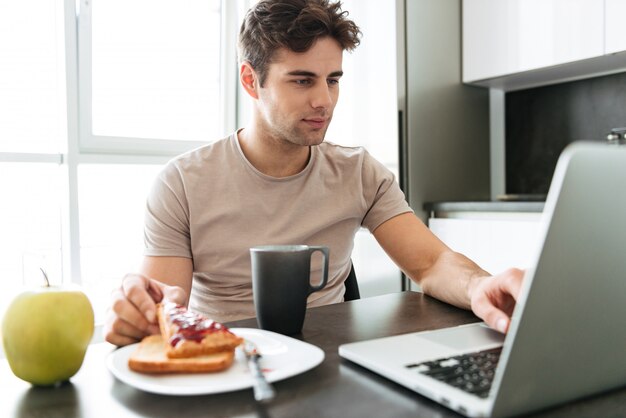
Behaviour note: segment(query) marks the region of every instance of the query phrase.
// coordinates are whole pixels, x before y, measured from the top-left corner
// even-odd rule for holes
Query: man
[[[250,125],[226,138],[178,157],[170,162],[158,177],[148,199],[145,226],[146,252],[139,274],[128,274],[115,294],[104,331],[107,341],[117,345],[129,344],[158,331],[155,319],[155,303],[166,297],[221,322],[254,316],[250,275],[249,247],[265,244],[304,244],[329,246],[331,255],[328,286],[309,297],[309,307],[343,301],[344,282],[350,270],[354,235],[361,226],[368,228],[396,264],[428,294],[447,302],[473,311],[494,328],[506,333],[511,312],[521,284],[522,272],[514,269],[492,277],[464,256],[452,251],[436,238],[412,212],[391,173],[361,148],[349,148],[323,142],[338,98],[343,50],[353,50],[359,43],[360,29],[340,10],[340,5],[326,0],[261,0],[247,14],[241,28],[239,41],[240,83],[254,104]]]

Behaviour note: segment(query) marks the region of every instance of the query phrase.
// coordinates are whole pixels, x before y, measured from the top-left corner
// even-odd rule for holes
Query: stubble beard
[[[322,128],[316,129],[306,126],[305,122],[301,121],[297,124],[292,126],[284,139],[293,144],[304,146],[317,146],[324,142],[328,128],[332,119],[332,116],[330,116],[327,124]]]
[[[274,123],[269,123],[265,126],[272,132],[271,136],[275,138],[276,142],[286,145],[307,146],[316,146],[323,143],[332,118],[332,114],[326,114],[319,117],[328,117],[328,122],[323,128],[315,129],[311,127],[302,119],[291,123],[286,120],[275,120]]]
[[[294,135],[291,140],[292,143],[294,143],[305,146],[315,146],[319,145],[324,142],[324,141],[328,127],[328,125],[324,128],[307,132],[304,132],[300,129],[295,130]]]

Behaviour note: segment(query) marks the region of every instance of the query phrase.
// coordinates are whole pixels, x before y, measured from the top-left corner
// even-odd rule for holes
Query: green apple
[[[92,337],[94,329],[94,313],[90,302],[86,295],[77,288],[69,286],[48,286],[20,293],[11,303],[5,313],[2,324],[2,338],[5,354],[13,373],[18,377],[35,385],[42,386],[54,385],[67,380],[75,374],[81,367],[87,347]]]

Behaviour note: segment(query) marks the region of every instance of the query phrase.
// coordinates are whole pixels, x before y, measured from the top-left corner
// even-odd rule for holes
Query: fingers
[[[163,295],[162,286],[166,286],[155,280],[153,280],[147,279],[147,289],[146,289],[153,301],[158,302],[162,300],[163,299]]]
[[[117,289],[112,294],[112,303],[107,313],[107,317],[103,329],[105,340],[113,344],[120,346],[130,344],[138,341],[152,331],[150,323],[147,320],[125,296],[122,289]]]
[[[147,330],[141,330],[116,316],[112,310],[109,310],[107,320],[104,327],[104,336],[106,341],[116,345],[121,346],[137,342],[147,335],[154,333],[158,333],[158,328],[154,325],[150,325]]]
[[[161,284],[163,296],[162,299],[166,300],[182,305],[187,305],[187,295],[185,291],[181,287],[175,286],[169,286]]]
[[[105,335],[105,340],[110,343],[119,347],[120,347],[132,344],[137,342],[137,340],[125,336],[119,335],[109,332],[108,331]]]
[[[497,308],[486,298],[478,301],[473,307],[474,313],[479,317],[484,320],[487,325],[496,330],[502,333],[506,333],[510,324],[510,320],[507,314]]]
[[[517,301],[521,288],[525,271],[520,269],[515,268],[511,268],[496,276],[495,276],[498,280],[498,285],[501,291],[511,296],[516,301]]]
[[[167,299],[179,304],[187,305],[187,294],[183,289],[177,286],[169,286],[141,275],[129,274],[123,279],[121,288],[112,293],[112,304],[103,330],[106,341],[119,346],[134,343],[148,335],[160,333],[156,319],[156,304],[162,300]]]
[[[133,305],[131,310],[127,304],[121,304],[119,308],[128,308],[122,312],[130,317],[122,317],[129,322],[143,328],[147,327],[147,323],[145,326],[135,321],[141,321],[142,315],[148,323],[156,323],[156,303],[152,296],[158,296],[160,289],[154,285],[153,281],[141,275],[129,274],[122,280],[122,289],[124,297]],[[114,311],[120,315],[120,312],[114,308]]]
[[[489,326],[503,333],[507,333],[510,323],[510,315],[517,299],[519,295],[523,279],[524,271],[517,269],[509,269],[501,274],[483,279],[480,284],[476,287],[471,299],[471,303],[472,309],[476,315],[483,319]]]
[[[103,331],[106,341],[119,346],[134,343],[146,336],[158,332],[158,326],[156,326],[156,306],[152,294],[160,298],[161,293],[158,287],[149,291],[151,284],[151,280],[139,275],[128,275],[123,279],[121,288],[116,290],[112,294],[112,302]]]
[[[486,291],[485,281],[491,280],[494,278],[486,278],[476,290],[476,294],[472,298],[472,309],[476,315],[482,319],[492,328],[504,333],[508,330],[509,322],[509,317],[493,303]]]

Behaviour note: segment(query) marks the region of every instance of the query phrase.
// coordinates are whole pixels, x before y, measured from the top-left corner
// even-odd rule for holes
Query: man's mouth
[[[328,122],[328,119],[324,118],[310,118],[308,119],[303,119],[303,121],[313,128],[318,129],[324,128]]]

